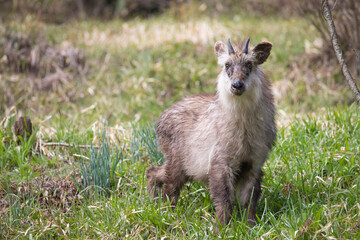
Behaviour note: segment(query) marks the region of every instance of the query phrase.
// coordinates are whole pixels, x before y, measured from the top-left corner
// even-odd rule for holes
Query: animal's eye
[[[231,65],[230,63],[226,63],[225,66],[226,69],[229,69]]]
[[[246,62],[245,65],[245,67],[251,71],[252,69],[252,63],[250,62]]]

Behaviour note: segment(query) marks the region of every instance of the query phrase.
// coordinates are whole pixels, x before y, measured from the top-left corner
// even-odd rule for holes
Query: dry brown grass
[[[17,184],[13,181],[6,183],[2,182],[0,188],[0,209],[5,209],[9,207],[11,197],[16,195],[25,197],[25,199],[20,198],[21,204],[27,204],[23,201],[27,198],[34,197],[36,202],[43,206],[47,206],[48,205],[58,207],[65,211],[69,210],[71,206],[75,204],[79,204],[81,200],[79,189],[76,185],[77,183],[80,187],[82,183],[82,177],[79,170],[75,170],[68,176],[62,179],[58,179],[54,180],[47,178],[35,178],[31,183],[27,181],[22,182]]]
[[[359,56],[360,46],[360,5],[357,0],[345,0],[339,1],[333,0],[329,1],[332,12],[334,18],[334,22],[341,46],[344,52],[346,60],[352,69],[353,72],[360,76],[360,60]],[[318,59],[314,58],[313,60],[322,61],[327,60],[336,61],[335,55],[332,48],[328,27],[323,19],[321,5],[321,1],[313,0],[308,1],[297,1],[296,9],[298,13],[309,21],[318,31],[323,41],[323,45],[320,52]],[[328,65],[328,62],[324,63]]]
[[[83,52],[77,48],[66,42],[59,46],[50,45],[38,31],[29,31],[31,33],[12,31],[7,28],[0,33],[3,37],[0,43],[0,54],[1,58],[0,71],[0,81],[1,94],[0,103],[0,110],[6,112],[14,106],[26,102],[25,107],[37,109],[39,100],[39,95],[47,94],[47,100],[52,93],[59,97],[59,101],[71,102],[79,96],[78,91],[74,86],[78,86],[85,83],[84,75],[87,71],[87,67],[85,63],[85,58]]]
[[[91,46],[103,45],[124,49],[130,46],[136,45],[140,48],[154,47],[159,46],[165,42],[174,42],[176,43],[188,41],[195,44],[212,44],[218,36],[230,36],[230,30],[215,20],[200,20],[190,19],[189,21],[183,22],[173,21],[161,22],[159,21],[149,24],[145,22],[140,24],[131,25],[124,23],[118,31],[107,29],[103,30],[95,29],[90,32],[86,31],[82,36],[82,40],[86,45]]]
[[[179,0],[121,0],[123,1],[113,0],[53,0],[12,0],[4,2],[0,2],[0,4],[5,13],[11,12],[22,16],[29,14],[37,15],[38,18],[47,21],[62,23],[72,19],[90,17],[100,17],[105,18],[120,17],[124,18],[135,15],[146,16],[152,15],[160,12],[174,4],[180,4],[187,1]]]
[[[4,33],[3,40],[0,46],[2,51],[2,68],[3,72],[7,68],[16,73],[30,73],[36,76],[44,77],[57,72],[67,70],[75,73],[82,74],[86,71],[84,55],[80,50],[71,46],[64,46],[60,48],[49,45],[41,36],[33,36],[37,32],[28,35],[23,33],[8,31]]]
[[[275,94],[278,99],[283,99],[286,95],[291,105],[303,102],[306,98],[319,100],[319,95],[326,104],[336,104],[340,102],[351,104],[352,99],[348,93],[348,89],[341,76],[341,69],[338,64],[331,42],[328,27],[323,19],[321,5],[321,1],[313,0],[308,1],[295,1],[291,3],[293,10],[298,15],[308,21],[316,31],[317,37],[312,41],[309,39],[305,40],[305,50],[303,54],[290,62],[286,79],[275,82]],[[332,10],[341,46],[345,56],[347,63],[356,79],[359,81],[360,73],[360,56],[359,52],[360,46],[360,37],[359,22],[360,6],[355,0],[333,1],[329,1],[333,8]]]

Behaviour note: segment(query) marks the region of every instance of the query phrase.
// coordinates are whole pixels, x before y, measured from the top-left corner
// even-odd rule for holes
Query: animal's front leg
[[[210,194],[212,199],[215,206],[217,219],[218,219],[223,227],[226,224],[230,221],[232,212],[233,210],[232,203],[234,199],[234,190],[232,182],[232,173],[230,168],[224,164],[215,164],[211,166],[209,180],[210,190]],[[218,232],[218,227],[216,227],[216,232]]]
[[[237,183],[236,189],[237,197],[246,212],[249,209],[247,222],[252,225],[256,225],[256,206],[259,199],[261,195],[261,181],[262,173],[261,171],[258,175],[254,176],[250,176],[248,175]]]

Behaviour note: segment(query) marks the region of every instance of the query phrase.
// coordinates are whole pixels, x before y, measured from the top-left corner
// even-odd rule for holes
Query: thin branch
[[[41,143],[41,146],[57,146],[70,147],[87,148],[99,148],[99,146],[89,145],[77,145],[65,143],[53,142],[50,142],[46,143]]]
[[[337,4],[337,0],[336,0],[334,4],[333,5],[332,9],[329,11],[333,11],[335,8]]]
[[[82,158],[87,160],[91,160],[87,157],[82,155],[77,154],[73,154],[74,157],[77,157]]]
[[[358,105],[360,106],[360,93],[358,88],[346,64],[342,54],[342,51],[339,45],[336,31],[331,13],[330,9],[329,8],[328,0],[322,0],[322,5],[324,16],[329,26],[330,35],[331,35],[332,44],[338,60],[343,72],[344,76],[348,83],[355,96]]]

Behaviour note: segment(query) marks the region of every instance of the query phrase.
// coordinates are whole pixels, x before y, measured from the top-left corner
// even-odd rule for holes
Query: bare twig
[[[65,143],[53,142],[50,142],[46,143],[42,143],[41,146],[57,146],[70,147],[87,148],[99,148],[99,146],[89,145],[77,145]]]
[[[336,31],[332,17],[331,12],[329,8],[328,0],[322,0],[322,4],[323,12],[325,18],[329,26],[330,35],[331,35],[332,44],[338,60],[343,72],[344,76],[348,83],[355,96],[355,98],[359,106],[360,106],[360,93],[358,88],[352,77],[352,76],[343,57],[341,48],[340,48]]]
[[[82,158],[87,160],[91,160],[87,157],[82,155],[77,154],[73,154],[74,157],[77,157]]]

